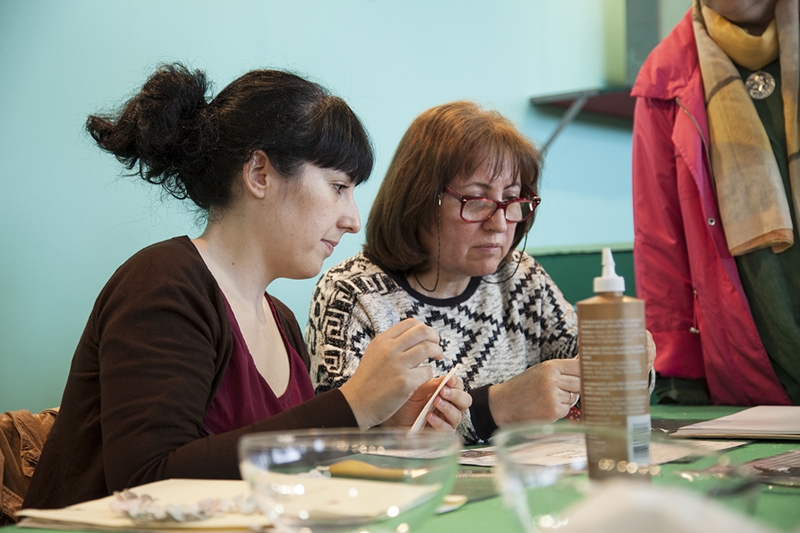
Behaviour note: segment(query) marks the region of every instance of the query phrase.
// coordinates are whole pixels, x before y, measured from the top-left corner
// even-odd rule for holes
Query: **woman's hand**
[[[472,404],[472,397],[463,390],[463,381],[458,377],[453,375],[441,390],[434,402],[434,409],[426,415],[426,420],[429,426],[436,430],[445,431],[454,431],[461,422],[463,411],[467,410]],[[416,420],[422,410],[445,376],[441,376],[428,381],[418,388],[406,403],[382,425],[392,427],[410,428]]]
[[[364,354],[356,371],[340,389],[351,407],[361,430],[383,423],[409,400],[418,388],[432,378],[432,369],[424,363],[430,359],[442,359],[443,355],[439,342],[439,334],[428,326],[414,319],[406,319],[378,335],[371,341]]]
[[[548,360],[527,369],[513,378],[489,388],[489,407],[496,424],[500,427],[515,423],[535,421],[551,422],[567,416],[572,403],[580,392],[580,364],[577,358]]]

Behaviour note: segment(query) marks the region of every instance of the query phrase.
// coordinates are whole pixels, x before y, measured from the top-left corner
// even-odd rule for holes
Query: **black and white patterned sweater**
[[[529,367],[549,359],[570,358],[577,355],[577,318],[574,310],[542,267],[529,255],[518,251],[494,275],[473,278],[464,293],[457,297],[446,299],[430,298],[412,289],[403,277],[385,271],[370,260],[363,252],[329,269],[319,280],[314,291],[305,338],[311,355],[311,378],[318,394],[339,387],[354,373],[367,346],[373,337],[406,318],[412,317],[436,329],[439,333],[444,354],[443,361],[430,361],[435,376],[445,375],[455,364],[460,365],[456,372],[473,398],[473,405],[465,415],[458,430],[467,444],[486,441],[496,427],[488,406],[488,386],[506,381]],[[497,283],[490,282],[509,279],[520,257],[519,267],[510,279]]]

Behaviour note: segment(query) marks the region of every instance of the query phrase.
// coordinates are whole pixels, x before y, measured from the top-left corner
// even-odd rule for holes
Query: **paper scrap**
[[[421,430],[424,426],[426,422],[426,416],[433,408],[434,401],[442,389],[454,374],[457,368],[456,364],[448,373],[440,383],[435,391],[423,408],[408,433],[415,433]]]

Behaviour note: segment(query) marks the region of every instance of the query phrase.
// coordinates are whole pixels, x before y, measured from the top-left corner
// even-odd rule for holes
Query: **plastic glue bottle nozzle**
[[[625,279],[615,273],[615,265],[610,247],[602,248],[602,276],[594,278],[594,293],[605,293],[612,292],[621,293],[625,291]]]

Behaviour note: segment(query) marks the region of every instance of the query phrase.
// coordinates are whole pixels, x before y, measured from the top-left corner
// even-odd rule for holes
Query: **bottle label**
[[[589,475],[591,479],[625,476],[643,477],[641,467],[649,464],[650,421],[648,379],[649,370],[646,349],[646,335],[644,319],[644,306],[641,300],[624,303],[599,297],[578,303],[579,329],[579,345],[582,379],[582,418],[585,424],[606,429],[608,433],[587,435],[587,448],[589,463]]]
[[[590,479],[599,480],[620,477],[632,480],[649,480],[650,450],[650,418],[649,414],[627,417],[627,426],[620,429],[609,428],[605,426],[587,426],[589,431],[586,436],[588,471]]]
[[[627,429],[629,437],[628,442],[628,456],[630,461],[640,464],[650,464],[650,446],[651,419],[649,414],[643,415],[629,416],[627,422]]]
[[[625,317],[590,319],[582,317],[579,328],[582,381],[582,415],[594,422],[604,422],[619,426],[623,425],[628,416],[649,413],[648,375],[645,331],[643,317]]]

